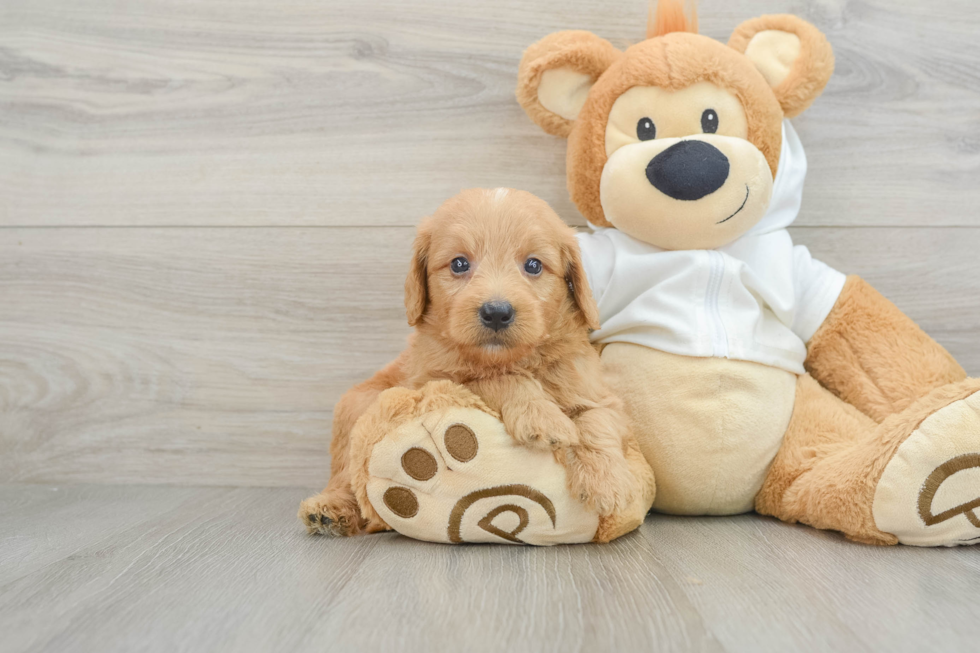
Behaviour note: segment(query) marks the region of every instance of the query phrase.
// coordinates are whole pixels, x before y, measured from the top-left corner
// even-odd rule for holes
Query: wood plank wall
[[[325,479],[332,405],[343,391],[398,353],[406,333],[400,292],[414,223],[448,196],[470,186],[526,188],[549,201],[570,223],[584,224],[565,191],[563,142],[539,132],[513,100],[516,67],[524,47],[553,30],[587,28],[623,47],[643,37],[646,0],[359,0],[206,1],[6,0],[0,6],[0,481],[316,486]],[[836,268],[863,275],[951,350],[971,373],[980,374],[980,48],[980,13],[975,0],[700,0],[702,33],[724,40],[740,21],[765,13],[794,12],[825,29],[837,53],[837,71],[824,96],[795,123],[809,153],[810,175],[795,238]]]

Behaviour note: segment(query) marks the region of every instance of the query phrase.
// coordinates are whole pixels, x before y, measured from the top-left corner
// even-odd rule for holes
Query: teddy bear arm
[[[935,389],[965,379],[966,373],[950,354],[930,337],[913,321],[860,277],[849,276],[834,308],[809,342],[805,368],[821,385],[877,422],[903,410]]]

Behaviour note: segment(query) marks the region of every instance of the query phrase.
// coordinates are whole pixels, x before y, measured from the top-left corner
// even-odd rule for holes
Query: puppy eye
[[[652,140],[656,138],[656,127],[652,120],[648,117],[644,117],[639,120],[637,124],[637,137],[642,141]]]
[[[467,272],[470,268],[470,262],[464,257],[457,257],[452,260],[450,264],[450,268],[453,273],[458,275]]]
[[[527,273],[533,276],[536,276],[542,273],[543,267],[541,261],[535,258],[528,258],[524,265],[524,268]]]
[[[712,109],[708,109],[703,112],[701,119],[702,132],[708,134],[713,134],[717,132],[719,125],[719,119],[716,112]]]

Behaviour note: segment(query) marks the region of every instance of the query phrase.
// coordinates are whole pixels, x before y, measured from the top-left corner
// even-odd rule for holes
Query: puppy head
[[[587,285],[573,229],[568,228],[545,202],[527,192],[502,188],[493,190],[469,189],[446,201],[434,214],[420,224],[414,247],[411,269],[406,282],[406,305],[409,324],[427,330],[470,357],[482,360],[506,361],[519,359],[547,340],[577,329],[598,328],[598,311]]]

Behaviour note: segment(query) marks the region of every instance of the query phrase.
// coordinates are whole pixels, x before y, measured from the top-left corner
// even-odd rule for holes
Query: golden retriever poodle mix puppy
[[[526,192],[502,188],[493,190],[469,189],[450,199],[419,225],[405,295],[408,323],[416,328],[405,350],[395,361],[346,393],[336,405],[333,424],[331,477],[324,492],[303,502],[299,516],[311,533],[352,535],[386,528],[370,509],[362,512],[351,486],[350,437],[355,424],[384,390],[396,387],[419,389],[429,381],[448,380],[468,388],[499,414],[508,434],[525,447],[549,450],[565,468],[570,493],[602,516],[627,507],[642,489],[626,461],[627,442],[633,437],[620,401],[604,382],[598,353],[589,342],[589,330],[598,328],[598,311],[585,279],[575,234],[544,201]]]

